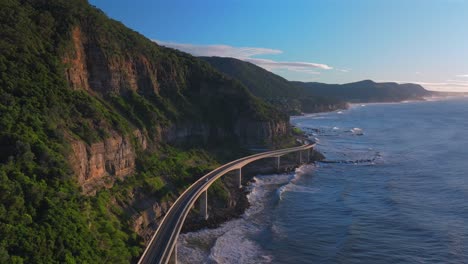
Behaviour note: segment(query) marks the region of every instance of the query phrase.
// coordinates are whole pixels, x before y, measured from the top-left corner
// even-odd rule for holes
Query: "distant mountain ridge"
[[[302,89],[296,86],[289,81],[282,77],[272,73],[252,63],[233,58],[217,57],[199,57],[206,61],[221,72],[225,74],[241,81],[245,86],[249,87],[250,91],[256,96],[263,98],[273,99],[278,97],[289,98],[296,98],[302,94]]]
[[[370,102],[396,102],[408,100],[423,100],[424,97],[433,95],[433,93],[416,84],[400,84],[392,82],[383,83],[379,83],[369,80],[345,84],[329,84],[314,82],[307,82],[289,81],[277,75],[251,63],[237,59],[221,57],[199,57],[206,61],[219,71],[232,78],[236,79],[249,89],[251,93],[271,103],[285,112],[292,114],[331,111],[339,109],[347,108],[347,103]]]
[[[344,101],[332,98],[313,95],[306,93],[304,88],[258,66],[248,62],[233,58],[219,57],[199,57],[206,61],[219,71],[230,77],[239,81],[250,90],[251,93],[269,102],[283,111],[292,114],[299,114],[303,112],[318,112],[331,111],[348,107]]]
[[[393,82],[379,83],[369,80],[362,81],[344,84],[329,84],[313,82],[291,82],[298,87],[302,87],[307,95],[313,95],[334,98],[350,102],[397,102],[407,100],[422,100],[425,96],[430,96],[434,93],[427,90],[420,85],[410,83],[400,84]]]

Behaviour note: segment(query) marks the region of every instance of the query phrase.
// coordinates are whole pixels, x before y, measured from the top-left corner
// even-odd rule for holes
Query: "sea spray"
[[[213,229],[205,229],[180,235],[178,242],[178,263],[271,263],[273,260],[271,253],[261,247],[257,242],[255,238],[265,230],[280,234],[279,228],[272,223],[270,212],[274,209],[278,202],[278,194],[290,191],[311,192],[315,190],[312,188],[303,188],[299,186],[294,187],[294,182],[304,173],[311,170],[314,166],[306,165],[299,168],[293,173],[256,176],[251,186],[251,192],[247,195],[250,205],[251,205],[239,219],[232,220],[223,224],[219,228]]]

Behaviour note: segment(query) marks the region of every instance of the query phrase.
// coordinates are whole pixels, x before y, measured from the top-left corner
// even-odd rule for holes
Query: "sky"
[[[137,0],[89,0],[91,4],[101,9],[109,16],[162,45],[179,49],[197,56],[211,56],[232,57],[248,61],[290,80],[332,83],[344,83],[364,80],[406,82],[418,83],[431,90],[456,91],[468,91],[468,0],[283,0]]]

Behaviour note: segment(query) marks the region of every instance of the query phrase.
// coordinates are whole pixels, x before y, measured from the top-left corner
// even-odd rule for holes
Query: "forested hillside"
[[[298,87],[304,88],[306,94],[338,99],[350,102],[398,102],[406,100],[422,100],[425,96],[429,96],[433,93],[427,90],[426,90],[420,85],[408,83],[409,84],[387,83],[377,83],[370,80],[367,80],[358,82],[339,85],[340,84],[328,84],[312,82],[292,82]]]
[[[226,153],[222,151],[222,145],[241,146],[251,144],[274,144],[289,137],[288,117],[250,93],[242,84],[217,72],[205,62],[184,53],[158,46],[138,33],[109,18],[83,0],[0,0],[0,251],[0,263],[128,263],[142,252],[143,242],[154,230],[159,220],[177,194],[198,177],[224,159],[234,157],[238,148]],[[230,198],[221,181],[214,189],[221,197]]]
[[[303,88],[295,85],[289,81],[277,75],[251,63],[232,58],[214,57],[200,57],[204,60],[208,62],[214,67],[225,74],[240,81],[255,95],[271,103],[288,114],[299,114],[303,112],[310,113],[316,112],[331,111],[346,108],[346,102],[332,98],[307,94]]]
[[[240,81],[255,95],[273,104],[284,111],[290,114],[297,114],[303,112],[307,113],[329,111],[346,108],[346,103],[351,102],[397,102],[407,100],[420,100],[433,94],[432,92],[425,90],[422,86],[414,84],[382,83],[378,83],[368,80],[353,83],[341,84],[329,84],[314,82],[305,82],[289,81],[277,75],[251,63],[232,58],[214,57],[200,57],[209,63],[214,67],[225,74]]]

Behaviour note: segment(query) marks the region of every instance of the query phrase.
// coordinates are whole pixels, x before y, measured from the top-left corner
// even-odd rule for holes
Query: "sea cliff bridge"
[[[239,189],[242,187],[242,167],[254,161],[266,158],[276,158],[276,163],[278,170],[280,167],[281,156],[295,152],[299,152],[299,164],[303,164],[303,158],[307,158],[306,162],[310,162],[310,151],[316,145],[309,143],[304,145],[296,147],[265,152],[241,158],[223,165],[200,178],[181,194],[171,207],[161,222],[140,259],[138,264],[165,264],[170,262],[177,263],[177,239],[186,218],[190,210],[198,198],[200,206],[200,214],[202,218],[208,219],[207,192],[208,188],[218,179],[226,173],[237,170],[238,172],[237,177]],[[305,151],[307,156],[303,157]]]

